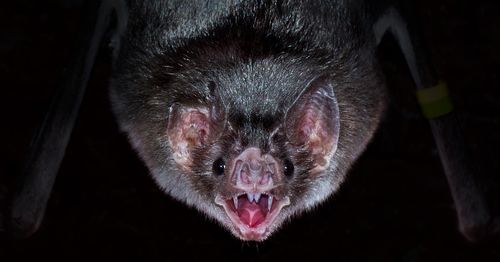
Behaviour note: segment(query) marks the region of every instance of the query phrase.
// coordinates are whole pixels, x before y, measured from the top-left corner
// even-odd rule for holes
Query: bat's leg
[[[424,113],[429,120],[432,131],[453,199],[456,207],[460,232],[470,241],[476,241],[491,236],[500,232],[500,224],[498,218],[493,217],[487,204],[486,199],[477,179],[478,169],[465,142],[461,125],[455,113],[452,112],[452,108],[444,84],[438,82],[422,48],[417,45],[416,36],[410,35],[407,25],[394,7],[384,13],[374,26],[374,33],[378,44],[386,32],[390,32],[396,39],[404,56],[417,89],[417,94]]]
[[[78,113],[100,44],[110,23],[112,11],[116,9],[116,16],[119,20],[125,4],[120,1],[87,1],[87,12],[83,17],[87,19],[79,40],[80,45],[70,68],[66,70],[64,79],[52,99],[50,107],[34,136],[30,147],[30,152],[26,161],[19,188],[13,194],[10,209],[10,216],[7,227],[13,237],[27,237],[36,232],[42,221],[46,207],[56,176],[65,153]],[[124,26],[118,22],[117,27]]]

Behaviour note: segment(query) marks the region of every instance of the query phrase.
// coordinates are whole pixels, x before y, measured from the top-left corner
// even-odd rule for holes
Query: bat
[[[118,123],[160,188],[174,198],[194,207],[216,221],[239,239],[247,241],[263,241],[279,229],[283,223],[321,203],[339,189],[351,166],[365,149],[377,128],[387,103],[384,79],[375,53],[385,34],[389,32],[398,42],[414,80],[424,111],[428,116],[457,208],[461,232],[472,241],[491,233],[495,223],[474,180],[474,164],[470,164],[457,121],[449,105],[432,112],[424,103],[433,100],[431,90],[446,90],[436,80],[414,34],[410,32],[395,3],[359,1],[200,1],[103,1],[98,13],[97,25],[91,33],[83,68],[74,71],[87,77],[97,51],[95,47],[102,39],[112,13],[117,21],[116,32],[111,41],[115,48],[110,93],[111,104]],[[36,145],[50,142],[56,132],[49,128],[39,134],[32,159],[27,162],[26,187],[14,198],[12,216],[14,232],[29,234],[37,229],[68,139],[47,153]],[[78,103],[70,110],[71,116],[60,119],[61,107],[48,113],[46,125],[58,130],[62,124],[65,128],[63,132],[68,138],[78,110]],[[69,100],[79,101],[79,96],[69,95],[63,98],[55,98],[54,104],[65,108]],[[86,80],[69,84],[82,96]]]

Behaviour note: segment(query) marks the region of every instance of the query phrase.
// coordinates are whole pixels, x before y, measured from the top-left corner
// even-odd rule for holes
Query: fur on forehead
[[[247,63],[241,64],[226,72],[219,75],[216,81],[216,91],[227,110],[234,110],[248,117],[258,115],[262,117],[284,114],[294,101],[307,86],[310,81],[316,77],[317,73],[313,72],[310,67],[306,67],[302,64],[293,64],[285,60],[281,63],[277,63],[271,59],[265,59],[261,60],[254,60]]]

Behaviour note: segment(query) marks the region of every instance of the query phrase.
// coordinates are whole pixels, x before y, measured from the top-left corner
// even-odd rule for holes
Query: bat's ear
[[[170,145],[173,152],[174,160],[185,169],[189,169],[193,159],[192,155],[194,150],[198,148],[203,148],[211,144],[220,134],[222,127],[222,122],[219,118],[224,117],[217,106],[188,106],[176,103],[170,107],[168,126],[167,130]]]
[[[339,136],[339,111],[337,101],[334,94],[332,85],[327,77],[321,77],[312,82],[295,102],[287,113],[286,120],[286,132],[290,142],[295,146],[301,147],[307,150],[312,156],[317,169],[322,170],[328,167],[329,161],[336,150]]]

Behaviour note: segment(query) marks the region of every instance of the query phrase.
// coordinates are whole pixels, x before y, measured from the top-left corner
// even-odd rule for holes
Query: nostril
[[[273,174],[268,168],[264,168],[264,166],[260,164],[256,165],[251,165],[256,163],[252,161],[244,161],[239,167],[237,181],[243,185],[267,185],[269,182]]]
[[[248,164],[244,163],[241,167],[239,174],[240,176],[240,180],[245,184],[250,184],[251,182],[250,172]]]
[[[269,182],[271,178],[272,174],[271,172],[266,171],[265,173],[264,171],[259,181],[259,184],[262,185],[267,185]]]

